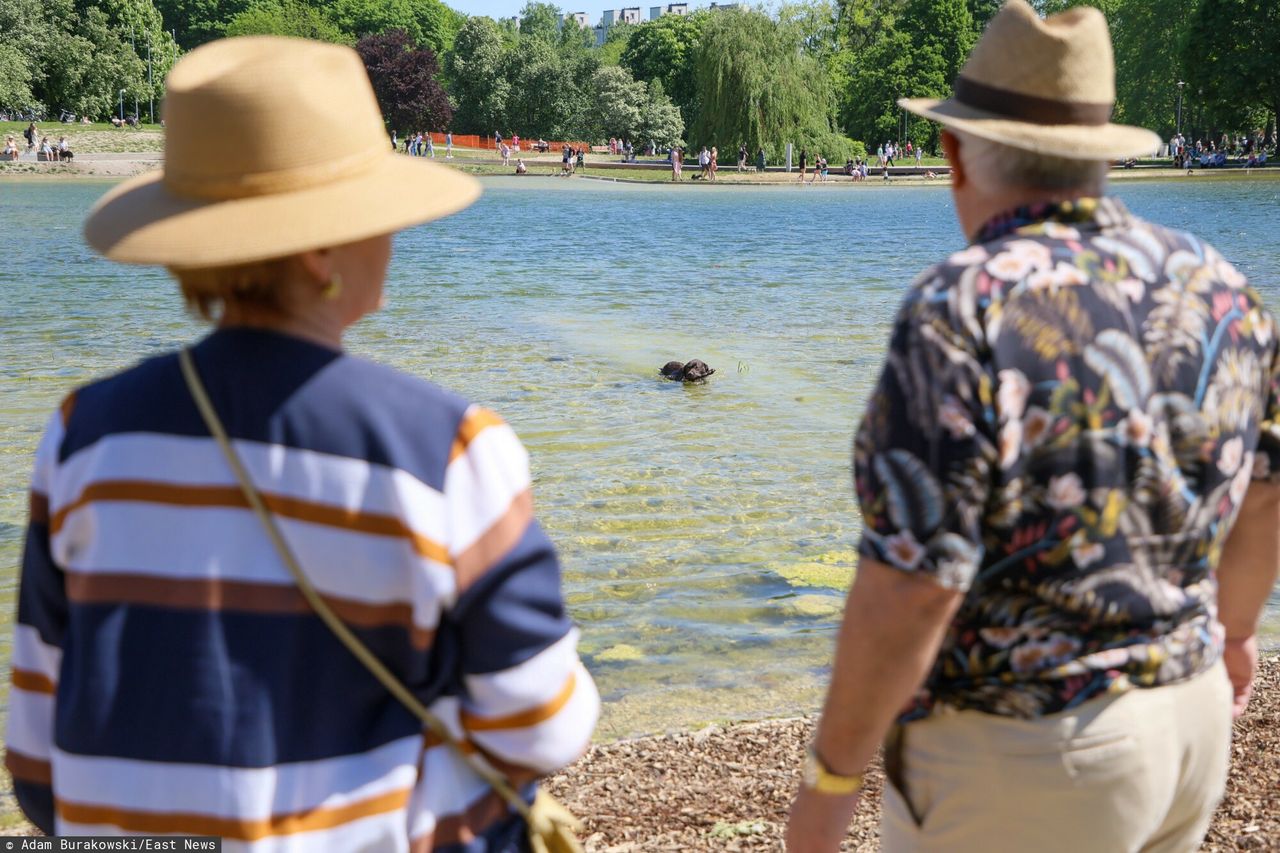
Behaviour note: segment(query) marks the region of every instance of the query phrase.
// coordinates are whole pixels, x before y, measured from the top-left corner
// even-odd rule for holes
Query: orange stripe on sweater
[[[461,711],[461,721],[464,728],[470,731],[489,731],[533,727],[553,717],[569,702],[576,688],[576,675],[571,673],[560,692],[550,700],[538,706],[510,715],[499,717],[482,717],[466,711]]]
[[[449,461],[451,463],[466,452],[469,446],[481,432],[490,427],[500,426],[505,423],[500,416],[489,410],[479,406],[472,406],[465,414],[459,426],[452,445]]]
[[[56,800],[56,810],[63,821],[84,824],[104,824],[135,832],[156,834],[167,833],[216,836],[243,841],[256,841],[264,838],[330,829],[372,816],[390,813],[405,808],[409,801],[411,789],[401,789],[338,807],[321,807],[259,819],[228,818],[194,813],[154,812]]]
[[[77,498],[53,515],[50,532],[56,536],[70,514],[95,502],[106,501],[140,502],[189,507],[212,507],[249,509],[248,501],[237,486],[200,486],[143,481],[120,480],[95,482],[86,487]],[[448,550],[445,546],[417,533],[396,517],[361,512],[286,496],[262,493],[263,503],[277,516],[368,534],[406,538],[419,555],[444,564],[450,564]]]

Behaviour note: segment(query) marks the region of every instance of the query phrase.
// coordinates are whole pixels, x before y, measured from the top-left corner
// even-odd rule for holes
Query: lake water
[[[707,720],[814,710],[819,698],[859,529],[851,493],[849,447],[863,401],[877,373],[891,316],[917,270],[963,244],[944,189],[923,187],[677,188],[532,178],[487,180],[484,199],[456,217],[399,236],[384,311],[352,330],[350,349],[431,379],[504,413],[531,449],[540,517],[562,550],[571,612],[583,628],[583,653],[608,702],[601,733],[605,738]],[[4,256],[0,269],[0,659],[6,660],[30,457],[48,412],[77,384],[199,335],[166,274],[105,263],[84,248],[78,232],[84,213],[106,184],[0,183]],[[1187,181],[1119,184],[1115,190],[1138,214],[1200,233],[1247,273],[1275,310],[1280,308],[1280,182]],[[718,369],[708,385],[686,387],[657,379],[658,365],[696,357]],[[1273,596],[1266,629],[1269,645],[1280,639],[1280,600]]]

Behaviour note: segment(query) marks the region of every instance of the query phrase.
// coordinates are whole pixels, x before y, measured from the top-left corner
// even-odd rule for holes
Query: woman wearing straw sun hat
[[[347,48],[293,39],[253,37],[215,42],[184,56],[167,79],[165,169],[117,186],[95,206],[84,227],[89,244],[114,261],[168,266],[189,303],[217,327],[191,349],[155,358],[71,393],[51,420],[37,452],[13,654],[6,761],[23,811],[43,830],[60,834],[173,833],[222,836],[231,850],[507,850],[570,845],[553,803],[533,799],[532,780],[569,762],[587,746],[599,699],[576,654],[576,632],[564,614],[555,552],[533,517],[527,454],[501,418],[420,380],[343,353],[343,331],[381,304],[394,231],[459,211],[480,194],[472,178],[387,151],[382,121],[360,58]]]
[[[859,563],[840,631],[829,691],[787,829],[790,853],[830,853],[840,847],[859,795],[863,769],[883,744],[880,846],[893,851],[1141,851],[1179,853],[1199,849],[1226,783],[1233,715],[1245,711],[1256,661],[1258,618],[1280,568],[1280,353],[1273,319],[1239,271],[1200,238],[1139,219],[1105,191],[1107,161],[1153,153],[1160,140],[1146,129],[1113,124],[1114,72],[1107,22],[1098,10],[1081,6],[1042,20],[1024,0],[1009,0],[991,20],[945,100],[903,100],[902,107],[942,123],[956,218],[968,243],[922,272],[903,295],[879,380],[869,396],[854,446],[855,485],[863,520]]]

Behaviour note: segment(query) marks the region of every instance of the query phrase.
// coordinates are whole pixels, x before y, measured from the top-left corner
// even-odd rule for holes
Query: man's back
[[[1214,621],[1212,572],[1254,472],[1264,475],[1274,461],[1262,452],[1255,458],[1276,351],[1272,319],[1235,269],[1199,239],[1135,219],[1114,199],[1046,205],[989,225],[972,246],[925,272],[909,296],[893,338],[888,367],[858,439],[859,492],[865,504],[867,533],[887,563],[908,569],[932,562],[941,583],[969,589],[925,688],[906,719],[926,713],[934,702],[1018,717],[1053,713],[1124,684],[1156,686],[1201,672],[1217,660],[1222,644]]]

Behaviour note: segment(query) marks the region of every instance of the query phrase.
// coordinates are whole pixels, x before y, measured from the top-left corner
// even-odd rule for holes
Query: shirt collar
[[[1119,199],[1112,197],[1087,197],[1066,201],[1040,202],[1018,207],[993,217],[981,228],[974,242],[980,244],[994,240],[1028,226],[1047,221],[1078,224],[1091,224],[1099,230],[1121,227],[1130,220],[1131,214]]]

